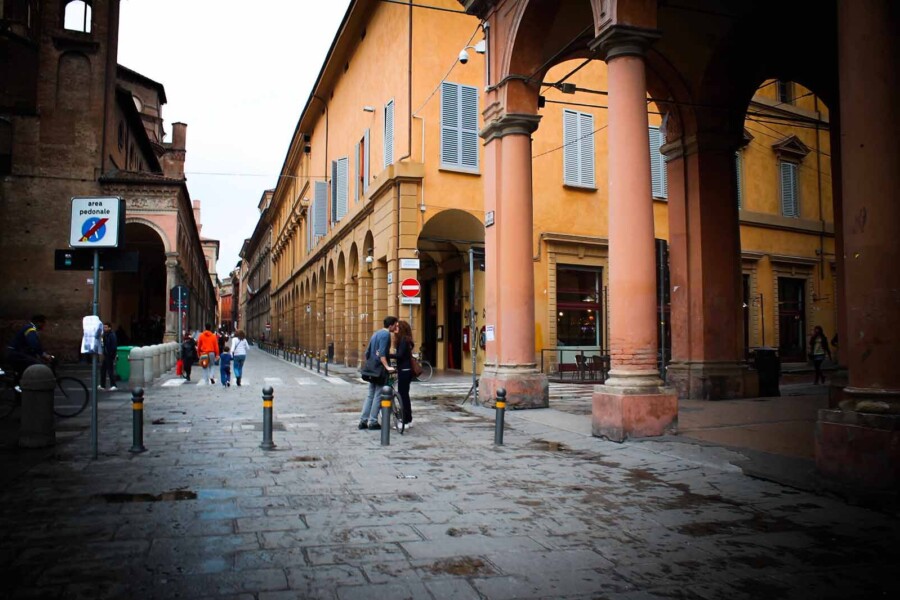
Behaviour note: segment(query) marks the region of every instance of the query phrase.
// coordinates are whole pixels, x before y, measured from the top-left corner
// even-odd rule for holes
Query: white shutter
[[[354,191],[354,199],[357,204],[359,202],[362,192],[360,182],[361,178],[360,167],[361,169],[360,152],[360,143],[357,143],[354,148],[355,166],[354,172],[355,176]]]
[[[337,198],[338,194],[337,189],[337,162],[332,160],[331,165],[330,205],[330,212],[332,224],[338,220],[337,203]]]
[[[651,170],[652,196],[656,198],[667,198],[667,176],[665,164],[665,157],[660,153],[660,148],[665,142],[665,138],[661,131],[656,127],[649,127],[649,145]]]
[[[441,86],[441,165],[459,166],[459,86],[453,83],[443,82]]]
[[[781,195],[782,215],[786,217],[799,217],[798,193],[797,184],[797,165],[783,160],[780,164],[781,178]]]
[[[328,184],[323,181],[315,181],[313,220],[314,227],[313,234],[317,237],[326,235],[327,231],[327,202]]]
[[[370,179],[370,157],[371,153],[370,138],[370,130],[367,128],[364,137],[363,162],[364,163],[363,167],[364,171],[363,178],[363,195],[367,191]]]
[[[394,101],[392,100],[385,106],[384,113],[384,165],[384,169],[394,163]]]
[[[579,148],[576,141],[578,138],[578,113],[570,110],[564,110],[563,121],[563,142],[564,184],[577,185],[579,182],[579,168],[578,153]]]
[[[479,135],[478,130],[478,89],[470,86],[460,86],[460,134],[461,138],[460,149],[460,166],[466,168],[477,169],[479,165],[478,158]]]
[[[591,187],[595,187],[594,165],[595,163],[594,156],[593,115],[586,113],[579,113],[578,117],[579,125],[579,157],[580,183],[585,186]]]
[[[348,173],[349,159],[345,157],[337,160],[336,187],[337,196],[336,205],[336,216],[335,221],[338,221],[346,215],[348,210],[348,187],[349,189]]]

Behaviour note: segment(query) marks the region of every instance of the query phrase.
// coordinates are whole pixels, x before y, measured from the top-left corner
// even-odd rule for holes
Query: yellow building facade
[[[432,8],[362,0],[351,4],[296,127],[270,207],[272,227],[271,338],[286,347],[323,352],[332,347],[337,362],[357,365],[370,336],[388,314],[410,321],[418,346],[436,368],[480,372],[484,364],[480,343],[493,335],[485,315],[484,238],[495,217],[484,212],[484,154],[479,133],[483,127],[483,89],[491,80],[478,44],[488,33],[453,0],[432,1]],[[800,86],[773,80],[762,85],[747,111],[744,146],[734,155],[739,188],[721,201],[739,203],[744,282],[745,347],[772,346],[781,348],[784,360],[804,360],[805,341],[815,324],[835,332],[834,246],[827,108]],[[607,181],[616,174],[607,172],[606,64],[577,58],[551,68],[541,85],[540,128],[532,135],[535,363],[550,377],[598,379],[607,350],[608,236]],[[668,229],[665,127],[650,97],[648,147],[653,167],[655,236],[658,240],[661,361],[667,357],[669,290],[665,254]],[[457,59],[464,48],[468,56],[464,65]]]

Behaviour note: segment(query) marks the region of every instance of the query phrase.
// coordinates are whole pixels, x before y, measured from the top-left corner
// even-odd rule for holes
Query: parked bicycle
[[[68,376],[60,376],[56,374],[56,362],[52,361],[49,365],[56,379],[53,398],[53,411],[56,416],[65,418],[77,416],[87,407],[89,400],[88,389],[82,381],[74,377]],[[11,367],[5,366],[0,368],[0,418],[8,417],[22,402],[22,395],[19,383],[19,378]]]
[[[388,378],[387,385],[391,387],[392,393],[392,403],[391,410],[393,417],[393,423],[394,427],[401,435],[404,433],[405,427],[402,402],[401,398],[395,387],[397,380],[396,373],[391,373]]]
[[[416,377],[416,380],[422,382],[426,382],[430,380],[433,374],[433,368],[430,362],[424,358],[423,354],[421,352],[416,355],[416,357],[422,369],[422,373]]]

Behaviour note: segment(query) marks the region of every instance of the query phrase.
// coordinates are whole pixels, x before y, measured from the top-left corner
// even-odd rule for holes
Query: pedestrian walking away
[[[412,420],[411,403],[409,393],[411,381],[413,377],[411,361],[413,350],[415,345],[413,340],[411,326],[405,320],[398,320],[393,337],[394,353],[388,356],[396,361],[398,392],[400,396],[403,410],[403,422],[408,428],[411,424]]]
[[[220,377],[223,387],[230,387],[231,371],[231,366],[233,357],[227,344],[223,346],[223,351],[219,357],[220,367]]]
[[[831,353],[827,336],[825,335],[822,327],[817,325],[814,330],[809,342],[809,357],[813,364],[815,372],[814,375],[814,384],[825,383],[825,379],[821,367],[826,357],[831,359]]]
[[[241,386],[243,373],[243,369],[249,346],[245,331],[239,328],[235,333],[235,337],[231,341],[231,347],[233,359],[233,369],[236,385]]]
[[[197,350],[202,371],[203,381],[213,384],[215,383],[214,372],[214,367],[219,350],[217,336],[211,331],[211,325],[207,323],[204,330],[199,336],[197,342]]]
[[[117,356],[118,340],[116,332],[112,330],[110,322],[106,322],[103,326],[102,344],[103,356],[103,361],[101,367],[100,384],[100,388],[104,389],[107,387],[106,382],[108,375],[110,383],[109,390],[116,390],[116,380],[115,363]]]
[[[189,382],[191,378],[192,365],[198,360],[197,347],[195,341],[189,332],[186,332],[181,345],[181,357],[183,364],[183,377]]]
[[[366,359],[376,355],[388,373],[395,371],[388,362],[388,358],[391,342],[391,334],[395,330],[398,319],[394,316],[386,316],[383,321],[383,328],[377,331],[371,336],[365,355]],[[358,429],[364,429],[377,430],[382,428],[377,421],[380,409],[379,392],[385,381],[370,381],[368,386],[367,395],[360,414]]]

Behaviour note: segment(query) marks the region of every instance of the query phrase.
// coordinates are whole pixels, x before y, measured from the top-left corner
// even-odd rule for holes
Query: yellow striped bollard
[[[506,397],[507,393],[504,387],[497,390],[497,396],[495,404],[496,413],[495,424],[495,428],[494,445],[503,445],[503,439],[504,419],[506,404]]]
[[[393,387],[386,385],[381,388],[381,414],[382,418],[381,441],[381,446],[386,446],[390,444],[391,412],[393,397]]]
[[[146,451],[143,441],[143,400],[144,392],[142,388],[136,388],[132,390],[133,440],[133,445],[128,451],[132,453],[141,453]]]
[[[259,447],[264,450],[271,450],[277,447],[272,440],[273,424],[273,409],[274,389],[270,386],[262,389],[263,409],[263,440]]]

